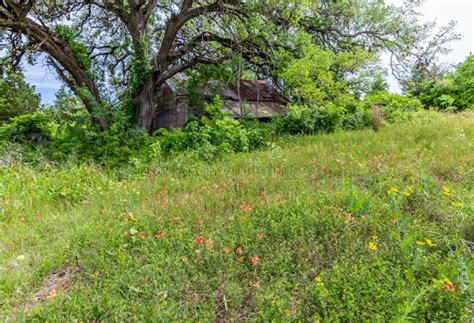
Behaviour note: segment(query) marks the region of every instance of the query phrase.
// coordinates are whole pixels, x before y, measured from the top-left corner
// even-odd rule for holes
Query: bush
[[[379,92],[377,93],[368,95],[359,103],[359,107],[365,111],[370,111],[373,106],[377,105],[381,107],[383,115],[383,119],[387,122],[392,123],[400,121],[406,121],[412,119],[414,114],[413,113],[421,110],[423,106],[421,102],[416,98],[397,94],[391,94],[387,92]]]
[[[24,144],[32,147],[45,146],[51,143],[53,127],[47,115],[43,113],[37,113],[33,114],[28,114],[13,118],[11,123],[3,125],[0,129],[0,141],[8,141],[8,142]]]
[[[297,134],[305,134],[328,133],[332,132],[339,128],[343,125],[345,110],[330,103],[323,107],[305,106],[293,106],[286,117],[275,119],[275,126],[278,133]]]
[[[247,152],[260,147],[264,145],[269,136],[267,132],[257,127],[243,124],[227,115],[221,110],[222,102],[219,98],[216,98],[214,103],[206,106],[206,111],[207,115],[198,120],[195,120],[187,123],[184,129],[173,129],[170,131],[161,128],[157,134],[161,135],[159,142],[163,154],[168,154],[192,150],[202,159],[209,160],[226,153],[237,152]]]
[[[40,107],[40,96],[35,91],[35,87],[26,83],[23,74],[8,72],[2,79],[2,75],[0,75],[0,125],[11,121],[12,118],[27,114],[35,113]]]
[[[464,63],[460,64],[454,72],[448,75],[440,81],[432,83],[422,89],[418,95],[421,101],[425,106],[445,110],[457,111],[471,109],[474,107],[474,56],[470,56]]]

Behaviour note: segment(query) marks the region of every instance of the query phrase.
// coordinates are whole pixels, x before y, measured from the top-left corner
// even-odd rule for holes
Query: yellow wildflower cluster
[[[452,202],[451,204],[452,206],[461,208],[464,207],[464,203],[462,202]]]
[[[369,242],[368,246],[371,251],[377,251],[378,249],[378,247],[376,243],[374,242]]]
[[[409,197],[414,191],[413,187],[411,186],[409,186],[404,193],[405,196]]]
[[[452,195],[451,190],[447,187],[443,186],[443,195],[444,195],[448,197],[450,197]]]
[[[400,191],[396,188],[391,188],[388,192],[388,194],[392,195],[395,194],[399,193]]]
[[[423,241],[416,241],[416,244],[420,246],[426,246],[424,245],[431,247],[436,247],[437,245],[438,244],[434,244],[430,239],[425,239],[424,243]]]

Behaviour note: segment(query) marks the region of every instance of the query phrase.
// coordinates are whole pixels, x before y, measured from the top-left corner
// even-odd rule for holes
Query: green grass
[[[389,127],[377,133],[369,130],[320,136],[287,138],[267,151],[234,155],[210,164],[180,158],[155,165],[137,165],[117,170],[106,170],[90,165],[29,167],[16,164],[0,166],[0,320],[36,319],[54,321],[63,319],[158,320],[328,319],[341,318],[349,320],[469,320],[472,314],[472,249],[474,238],[473,200],[473,168],[474,119],[472,114],[445,117],[430,124]],[[45,298],[55,286],[58,292],[55,297]],[[62,277],[57,273],[67,271]]]

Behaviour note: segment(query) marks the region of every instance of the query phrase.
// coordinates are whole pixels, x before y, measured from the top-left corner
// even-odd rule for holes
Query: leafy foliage
[[[268,138],[268,134],[263,128],[251,127],[245,127],[238,121],[226,115],[221,109],[223,102],[217,97],[212,104],[206,106],[206,116],[201,117],[201,119],[188,122],[183,130],[179,129],[174,129],[170,131],[164,129],[160,131],[160,137],[158,141],[163,154],[169,154],[173,152],[180,152],[192,150],[201,158],[208,160],[227,153],[234,152],[247,152],[255,149],[264,146]]]
[[[7,122],[10,122],[12,118],[25,114],[36,112],[40,106],[40,97],[36,92],[35,88],[27,83],[26,82],[23,75],[18,73],[9,72],[4,75],[0,75],[0,125]]]
[[[455,71],[449,74],[440,81],[430,83],[424,87],[425,88],[418,93],[420,99],[426,107],[430,107],[451,110],[461,110],[472,109],[474,106],[474,56],[469,56],[464,63],[458,65]]]
[[[278,133],[297,134],[306,134],[329,133],[341,128],[343,123],[345,110],[343,108],[337,107],[333,104],[329,104],[320,107],[316,106],[293,106],[291,110],[287,116],[275,120],[276,130]]]
[[[414,116],[414,112],[420,111],[423,107],[420,101],[416,98],[409,96],[395,94],[391,94],[387,92],[378,92],[367,96],[360,103],[360,107],[368,112],[374,105],[378,105],[382,108],[383,119],[389,122],[405,121],[410,119]]]

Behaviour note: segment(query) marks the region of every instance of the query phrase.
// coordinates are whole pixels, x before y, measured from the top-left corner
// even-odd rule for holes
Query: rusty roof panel
[[[277,103],[287,104],[288,102],[285,98],[281,96],[278,92],[265,81],[261,80],[242,80],[238,81],[239,86],[236,85],[229,88],[235,93],[235,96],[229,96],[226,98],[231,98],[233,99],[238,98],[240,92],[240,99],[243,101],[273,102],[279,102]]]

